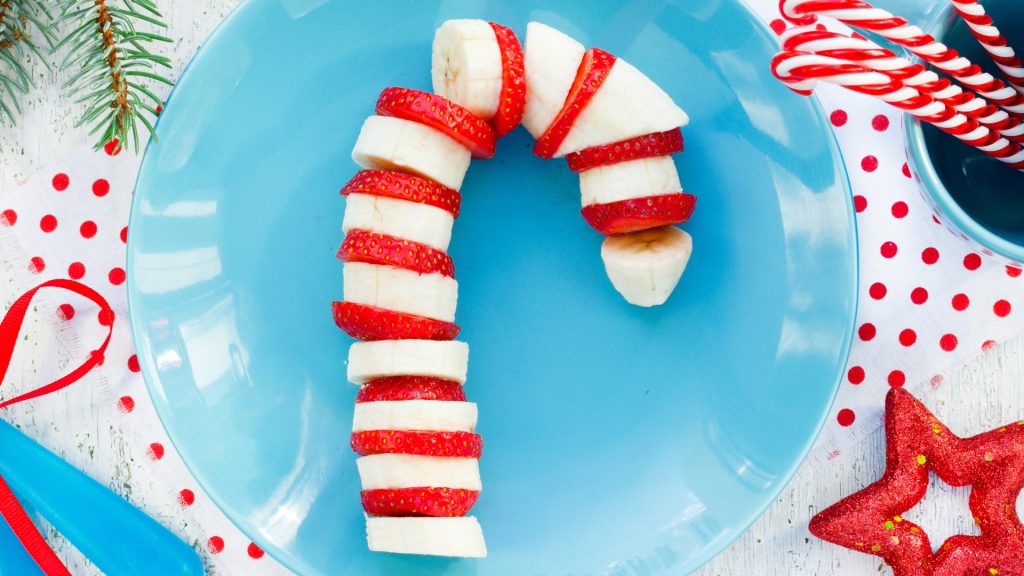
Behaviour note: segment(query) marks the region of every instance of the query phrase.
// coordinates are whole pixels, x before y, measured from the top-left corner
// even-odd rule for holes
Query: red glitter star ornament
[[[812,519],[809,530],[819,538],[848,548],[882,557],[892,568],[895,576],[1024,576],[1024,528],[1016,512],[1017,497],[1024,486],[1024,420],[969,438],[961,438],[951,433],[924,405],[902,388],[892,388],[886,399],[885,429],[887,440],[887,469],[881,480],[831,506]],[[950,486],[973,486],[968,504],[981,531],[981,536],[956,535],[948,538],[934,555],[927,534],[919,527],[900,516],[926,496],[930,470]]]

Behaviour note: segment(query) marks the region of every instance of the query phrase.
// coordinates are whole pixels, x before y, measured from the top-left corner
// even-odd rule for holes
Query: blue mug
[[[923,195],[942,225],[969,245],[971,249],[1004,264],[1020,267],[1024,260],[1024,173],[1018,171],[926,123],[905,115],[908,152],[915,175],[922,182]],[[972,36],[966,24],[947,1],[929,3],[936,9],[918,12],[919,20],[913,22],[999,79],[1000,72],[978,41]],[[1011,45],[1024,53],[1024,3],[1020,0],[985,0],[985,10]]]

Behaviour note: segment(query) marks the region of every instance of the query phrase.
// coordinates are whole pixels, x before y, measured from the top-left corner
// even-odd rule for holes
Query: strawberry
[[[497,111],[491,121],[498,137],[503,136],[516,128],[521,122],[525,108],[525,78],[524,55],[520,42],[512,30],[504,26],[491,22],[490,25],[494,31],[501,55],[502,65],[502,83]]]
[[[459,382],[432,377],[420,376],[391,376],[371,380],[362,385],[357,395],[355,402],[421,400],[466,401],[466,397],[463,387]]]
[[[582,60],[575,79],[562,108],[545,132],[536,142],[533,149],[535,154],[546,159],[554,156],[580,114],[602,85],[616,61],[616,56],[596,48],[591,48],[585,54]]]
[[[454,266],[452,258],[448,254],[423,244],[387,235],[361,230],[351,230],[346,236],[337,253],[337,257],[344,262],[361,262],[373,264],[389,265],[414,271],[423,274],[438,273],[454,279]]]
[[[409,431],[387,430],[370,430],[352,433],[350,443],[352,450],[362,456],[372,454],[391,453],[446,457],[480,458],[482,450],[482,441],[480,436],[474,433],[459,431]]]
[[[377,115],[390,116],[423,124],[444,133],[470,150],[474,158],[486,159],[494,156],[497,137],[494,130],[488,123],[474,115],[468,109],[437,95],[407,88],[390,87],[384,89],[378,98],[376,109]]]
[[[692,213],[696,202],[695,196],[683,193],[671,194],[632,199],[615,202],[585,206],[581,211],[584,218],[595,230],[605,235],[623,234],[687,221]]]
[[[366,513],[375,516],[426,516],[441,517],[464,516],[474,505],[479,495],[479,491],[439,487],[417,487],[414,488],[365,490],[361,492],[361,500]]]
[[[343,196],[358,193],[388,197],[433,206],[451,213],[454,218],[458,218],[461,198],[458,192],[425,178],[405,173],[386,170],[361,170],[340,190]]]
[[[683,151],[684,147],[683,135],[679,127],[665,132],[648,134],[622,141],[585,149],[581,151],[569,154],[565,157],[571,170],[578,173],[592,168],[638,159],[669,155]]]
[[[352,337],[362,341],[417,339],[424,340],[453,340],[461,329],[456,324],[416,315],[348,302],[332,302],[332,309],[336,325]]]

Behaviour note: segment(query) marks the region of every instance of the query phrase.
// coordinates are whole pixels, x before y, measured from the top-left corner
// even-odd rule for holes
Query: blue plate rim
[[[806,441],[800,455],[782,476],[785,480],[770,492],[765,492],[764,504],[757,508],[738,525],[743,528],[730,530],[716,551],[708,551],[695,560],[698,570],[720,554],[743,535],[759,519],[789,485],[798,470],[802,466],[821,433],[838,395],[853,341],[854,330],[860,302],[860,259],[859,232],[853,206],[852,191],[847,164],[834,130],[829,129],[831,145],[841,171],[839,180],[844,193],[844,203],[854,259],[850,291],[854,302],[848,321],[830,398],[815,427],[815,431]],[[258,527],[231,517],[225,511],[221,496],[202,480],[180,448],[168,425],[169,415],[159,402],[153,401],[154,409],[169,440],[188,471],[222,514],[247,537],[275,560],[292,572],[301,574],[299,563],[286,554],[280,554],[276,546],[264,539]],[[193,64],[202,57],[205,51],[253,2],[244,0],[226,15],[186,63],[166,98],[169,103],[182,80],[187,76]],[[134,277],[128,273],[126,282],[128,317],[134,348],[138,351],[143,350],[142,327],[132,312],[135,308],[133,296]],[[129,215],[126,269],[131,270],[134,266],[131,229],[141,200],[133,194]],[[770,39],[774,36],[767,22],[744,0],[738,1],[751,16],[755,27],[761,34]],[[159,394],[155,383],[156,379],[150,372],[149,363],[141,363],[141,373],[150,399]],[[818,98],[810,96],[810,105],[815,114],[824,121],[828,119]],[[140,168],[144,165],[154,143],[152,139],[147,143],[140,160]],[[137,189],[141,174],[141,168],[136,177],[133,189]],[[154,130],[162,120],[160,116],[154,126]]]

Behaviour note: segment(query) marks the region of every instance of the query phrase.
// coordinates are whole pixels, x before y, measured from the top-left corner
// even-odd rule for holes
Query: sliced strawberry
[[[486,159],[494,156],[497,136],[494,129],[485,121],[472,114],[469,110],[441,96],[412,89],[390,87],[384,89],[377,100],[376,109],[378,115],[395,117],[423,124],[444,133],[470,150],[474,158]]]
[[[336,325],[352,337],[359,340],[367,341],[413,339],[428,340],[454,340],[461,328],[455,324],[416,315],[348,302],[332,302],[332,309]]]
[[[466,397],[463,387],[459,382],[432,377],[422,376],[391,376],[371,380],[362,385],[357,395],[355,402],[422,400],[466,401]]]
[[[596,48],[591,48],[585,54],[582,60],[575,79],[562,108],[545,132],[536,142],[533,150],[535,154],[543,158],[550,158],[554,156],[580,114],[600,88],[611,70],[616,60],[616,56]]]
[[[676,128],[665,132],[648,134],[622,141],[585,149],[581,151],[569,154],[565,157],[572,172],[581,172],[592,168],[645,158],[670,155],[683,151],[684,147],[684,141],[681,129]]]
[[[454,218],[458,218],[461,198],[458,192],[425,178],[410,174],[385,170],[360,170],[341,190],[341,194],[345,196],[356,193],[388,197],[433,206],[451,213]]]
[[[477,500],[480,492],[472,490],[438,487],[418,487],[414,488],[365,490],[361,492],[361,500],[366,513],[375,516],[423,516],[444,517],[463,516],[470,510]]]
[[[352,433],[350,443],[352,450],[360,455],[391,453],[446,457],[480,458],[482,450],[482,438],[477,434],[461,431],[409,431],[387,430],[371,430]]]
[[[597,231],[605,235],[616,235],[668,225],[682,223],[689,219],[695,207],[696,197],[689,194],[676,193],[664,195],[645,197],[603,204],[595,204],[584,207],[581,212],[586,221]]]
[[[510,28],[491,22],[490,26],[494,30],[502,60],[502,83],[497,111],[491,121],[498,137],[503,136],[516,128],[521,122],[525,108],[526,96],[524,54],[520,43],[514,32]]]
[[[346,262],[361,262],[373,264],[389,265],[414,271],[423,274],[438,273],[454,279],[454,266],[452,258],[447,254],[426,245],[404,239],[363,230],[351,230],[346,236],[337,253],[339,259]]]

